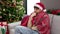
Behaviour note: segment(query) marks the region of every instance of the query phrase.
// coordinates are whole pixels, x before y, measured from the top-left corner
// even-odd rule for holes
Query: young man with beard
[[[50,20],[48,14],[43,11],[45,8],[43,4],[41,3],[36,3],[34,6],[34,12],[30,14],[32,15],[27,16],[22,19],[21,26],[17,26],[15,30],[15,34],[50,34],[50,24],[49,26]]]

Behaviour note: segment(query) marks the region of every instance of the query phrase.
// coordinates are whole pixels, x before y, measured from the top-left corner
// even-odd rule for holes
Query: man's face
[[[38,13],[42,10],[37,7],[34,7],[34,12],[36,13]]]

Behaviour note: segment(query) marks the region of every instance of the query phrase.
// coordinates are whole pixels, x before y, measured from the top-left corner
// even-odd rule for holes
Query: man
[[[34,5],[34,12],[29,16],[27,16],[22,19],[21,26],[16,27],[15,32],[15,34],[50,34],[50,27],[49,22],[50,22],[48,14],[47,14],[44,12],[43,11],[45,8],[43,4],[41,3],[36,3],[36,5]]]

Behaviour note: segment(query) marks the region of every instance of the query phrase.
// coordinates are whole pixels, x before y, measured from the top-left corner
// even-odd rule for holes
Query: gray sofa
[[[60,34],[60,16],[49,14],[50,20],[51,32],[51,34]],[[19,22],[8,24],[9,30],[9,34],[14,34],[15,30],[16,25],[17,26],[20,26],[21,22],[20,20]]]

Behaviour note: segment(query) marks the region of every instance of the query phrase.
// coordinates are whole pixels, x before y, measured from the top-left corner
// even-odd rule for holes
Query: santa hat
[[[44,10],[45,8],[45,6],[40,2],[41,3],[36,3],[34,6],[38,7],[39,9]]]

